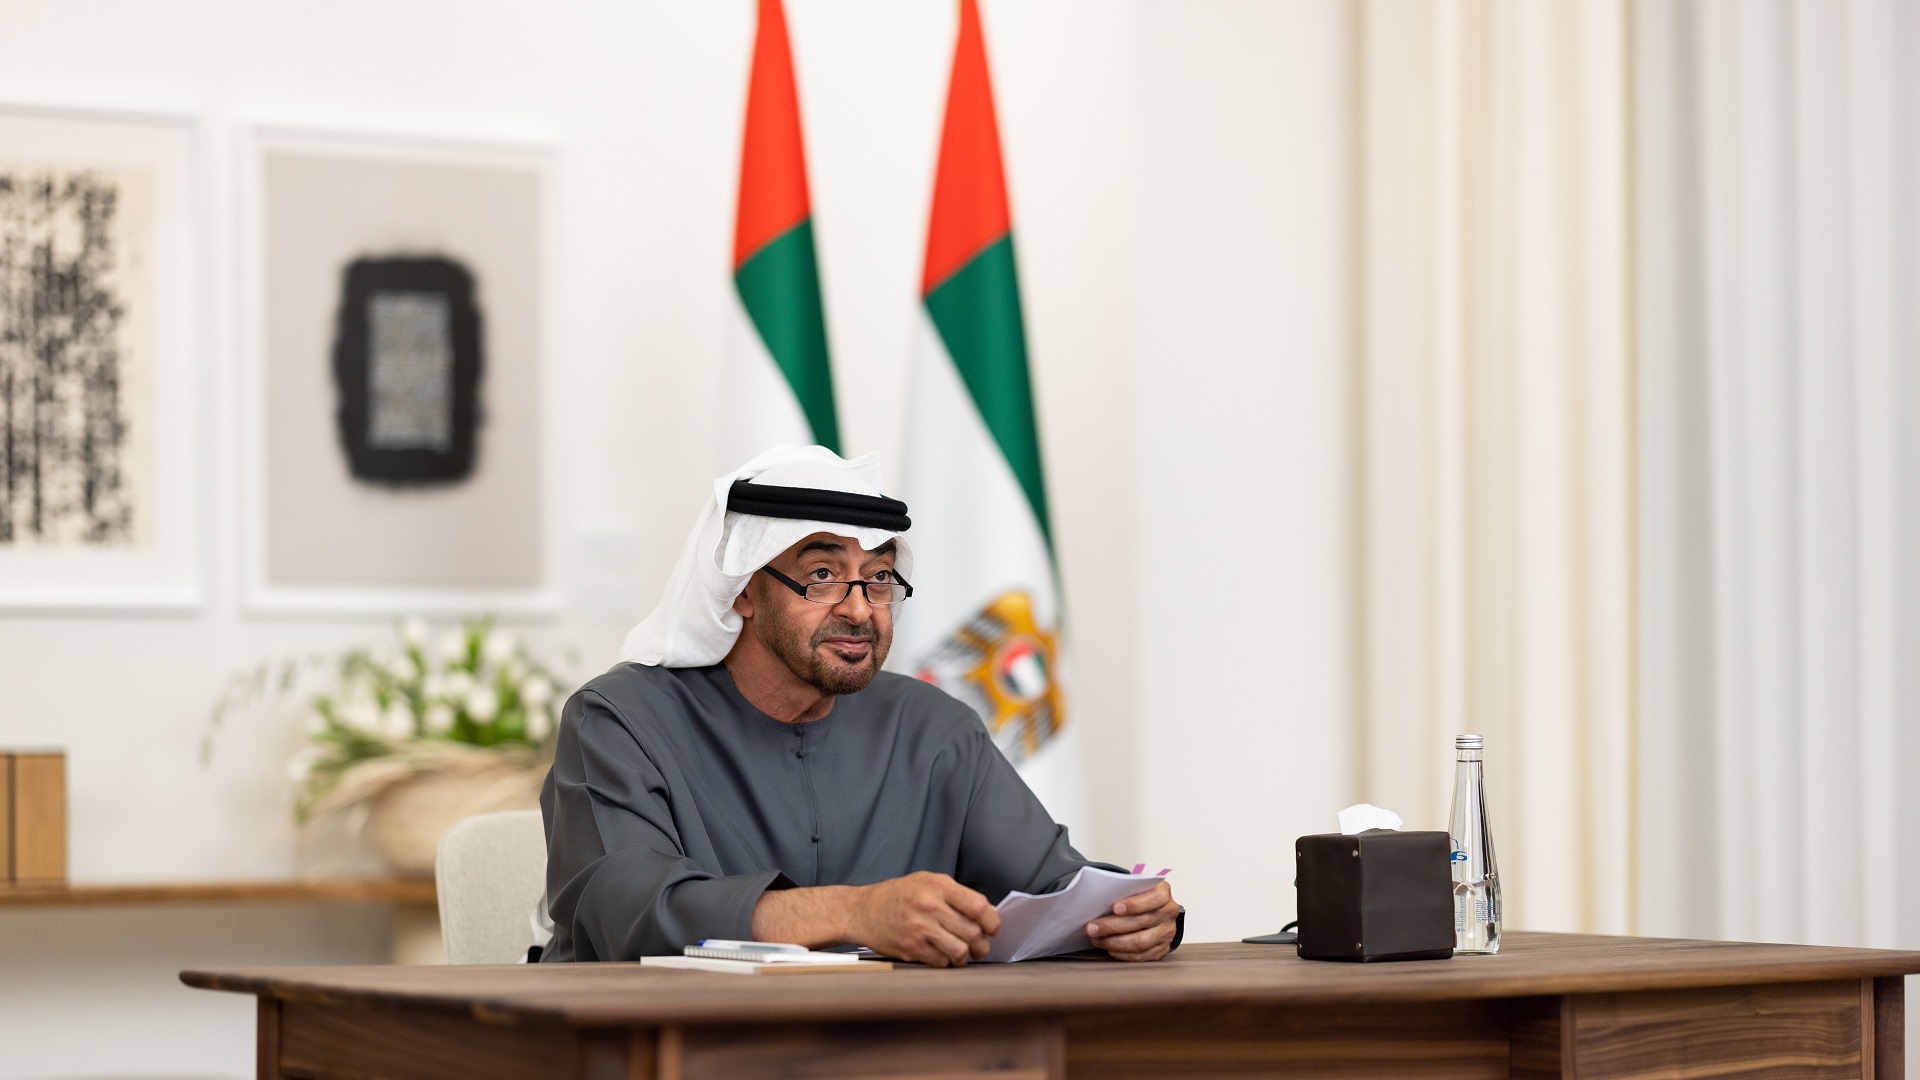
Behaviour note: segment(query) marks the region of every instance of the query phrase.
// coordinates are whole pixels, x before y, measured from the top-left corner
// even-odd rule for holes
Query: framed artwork
[[[255,127],[242,138],[242,275],[245,600],[250,609],[278,613],[546,613],[556,609],[548,380],[547,311],[553,156],[542,147]]]
[[[0,104],[0,610],[195,609],[203,603],[205,551],[205,399],[198,316],[200,206],[197,126],[190,117]]]

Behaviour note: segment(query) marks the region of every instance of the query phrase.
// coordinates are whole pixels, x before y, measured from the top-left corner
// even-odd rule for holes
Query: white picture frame
[[[49,478],[62,467],[52,454],[0,468],[0,498],[13,501],[0,551],[0,612],[194,612],[206,604],[208,521],[207,367],[205,352],[203,136],[199,120],[191,114],[0,100],[0,176],[49,178],[68,193],[76,179],[95,192],[113,192],[111,269],[99,271],[93,289],[115,309],[112,360],[90,366],[96,373],[111,365],[115,390],[111,406],[73,405],[69,409],[121,418],[121,433],[111,439],[109,481],[81,484],[90,493],[79,499],[44,493],[74,490],[74,481]],[[56,211],[51,197],[34,204],[14,202],[12,224],[0,226],[0,243],[64,251],[72,233],[70,193]],[[35,426],[18,404],[0,403],[0,440]],[[13,334],[15,377],[40,346],[22,343],[21,334],[49,334],[43,327]],[[23,492],[36,485],[44,513],[22,516]],[[103,488],[122,509],[118,518],[74,507],[104,505]],[[79,431],[102,430],[92,420],[49,442],[70,448]],[[86,378],[70,371],[49,378]],[[22,277],[3,286],[18,291]]]
[[[440,136],[265,122],[242,125],[235,139],[240,161],[238,192],[240,379],[242,603],[248,612],[276,616],[447,616],[485,614],[527,618],[552,618],[562,607],[556,568],[561,538],[555,504],[559,486],[555,432],[555,321],[552,315],[558,155],[552,142]],[[269,425],[275,423],[270,383],[275,371],[270,342],[269,266],[278,255],[269,251],[273,192],[268,163],[288,156],[362,163],[524,171],[537,179],[537,268],[531,314],[537,325],[530,378],[537,404],[531,411],[539,463],[533,471],[537,488],[523,511],[532,516],[539,550],[532,579],[510,583],[327,580],[323,582],[288,580],[274,568],[275,499],[287,497],[271,480]],[[488,465],[484,448],[478,468]]]

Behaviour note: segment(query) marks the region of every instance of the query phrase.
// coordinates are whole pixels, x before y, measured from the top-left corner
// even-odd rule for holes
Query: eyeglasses
[[[897,603],[911,596],[914,588],[904,580],[897,577],[890,581],[823,581],[803,583],[790,578],[769,566],[760,568],[775,580],[811,602],[828,605],[836,605],[845,601],[855,587],[860,587],[869,605],[885,606]]]

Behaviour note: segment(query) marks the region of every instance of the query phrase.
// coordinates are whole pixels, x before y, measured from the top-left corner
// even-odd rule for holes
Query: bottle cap
[[[1463,734],[1455,737],[1456,750],[1482,750],[1484,746],[1484,737],[1479,734]]]

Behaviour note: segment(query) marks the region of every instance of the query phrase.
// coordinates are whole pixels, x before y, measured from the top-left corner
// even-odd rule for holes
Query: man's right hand
[[[858,888],[852,921],[855,941],[881,954],[937,967],[961,966],[990,952],[990,938],[1000,930],[1000,915],[981,893],[963,886],[944,873],[920,872]]]

